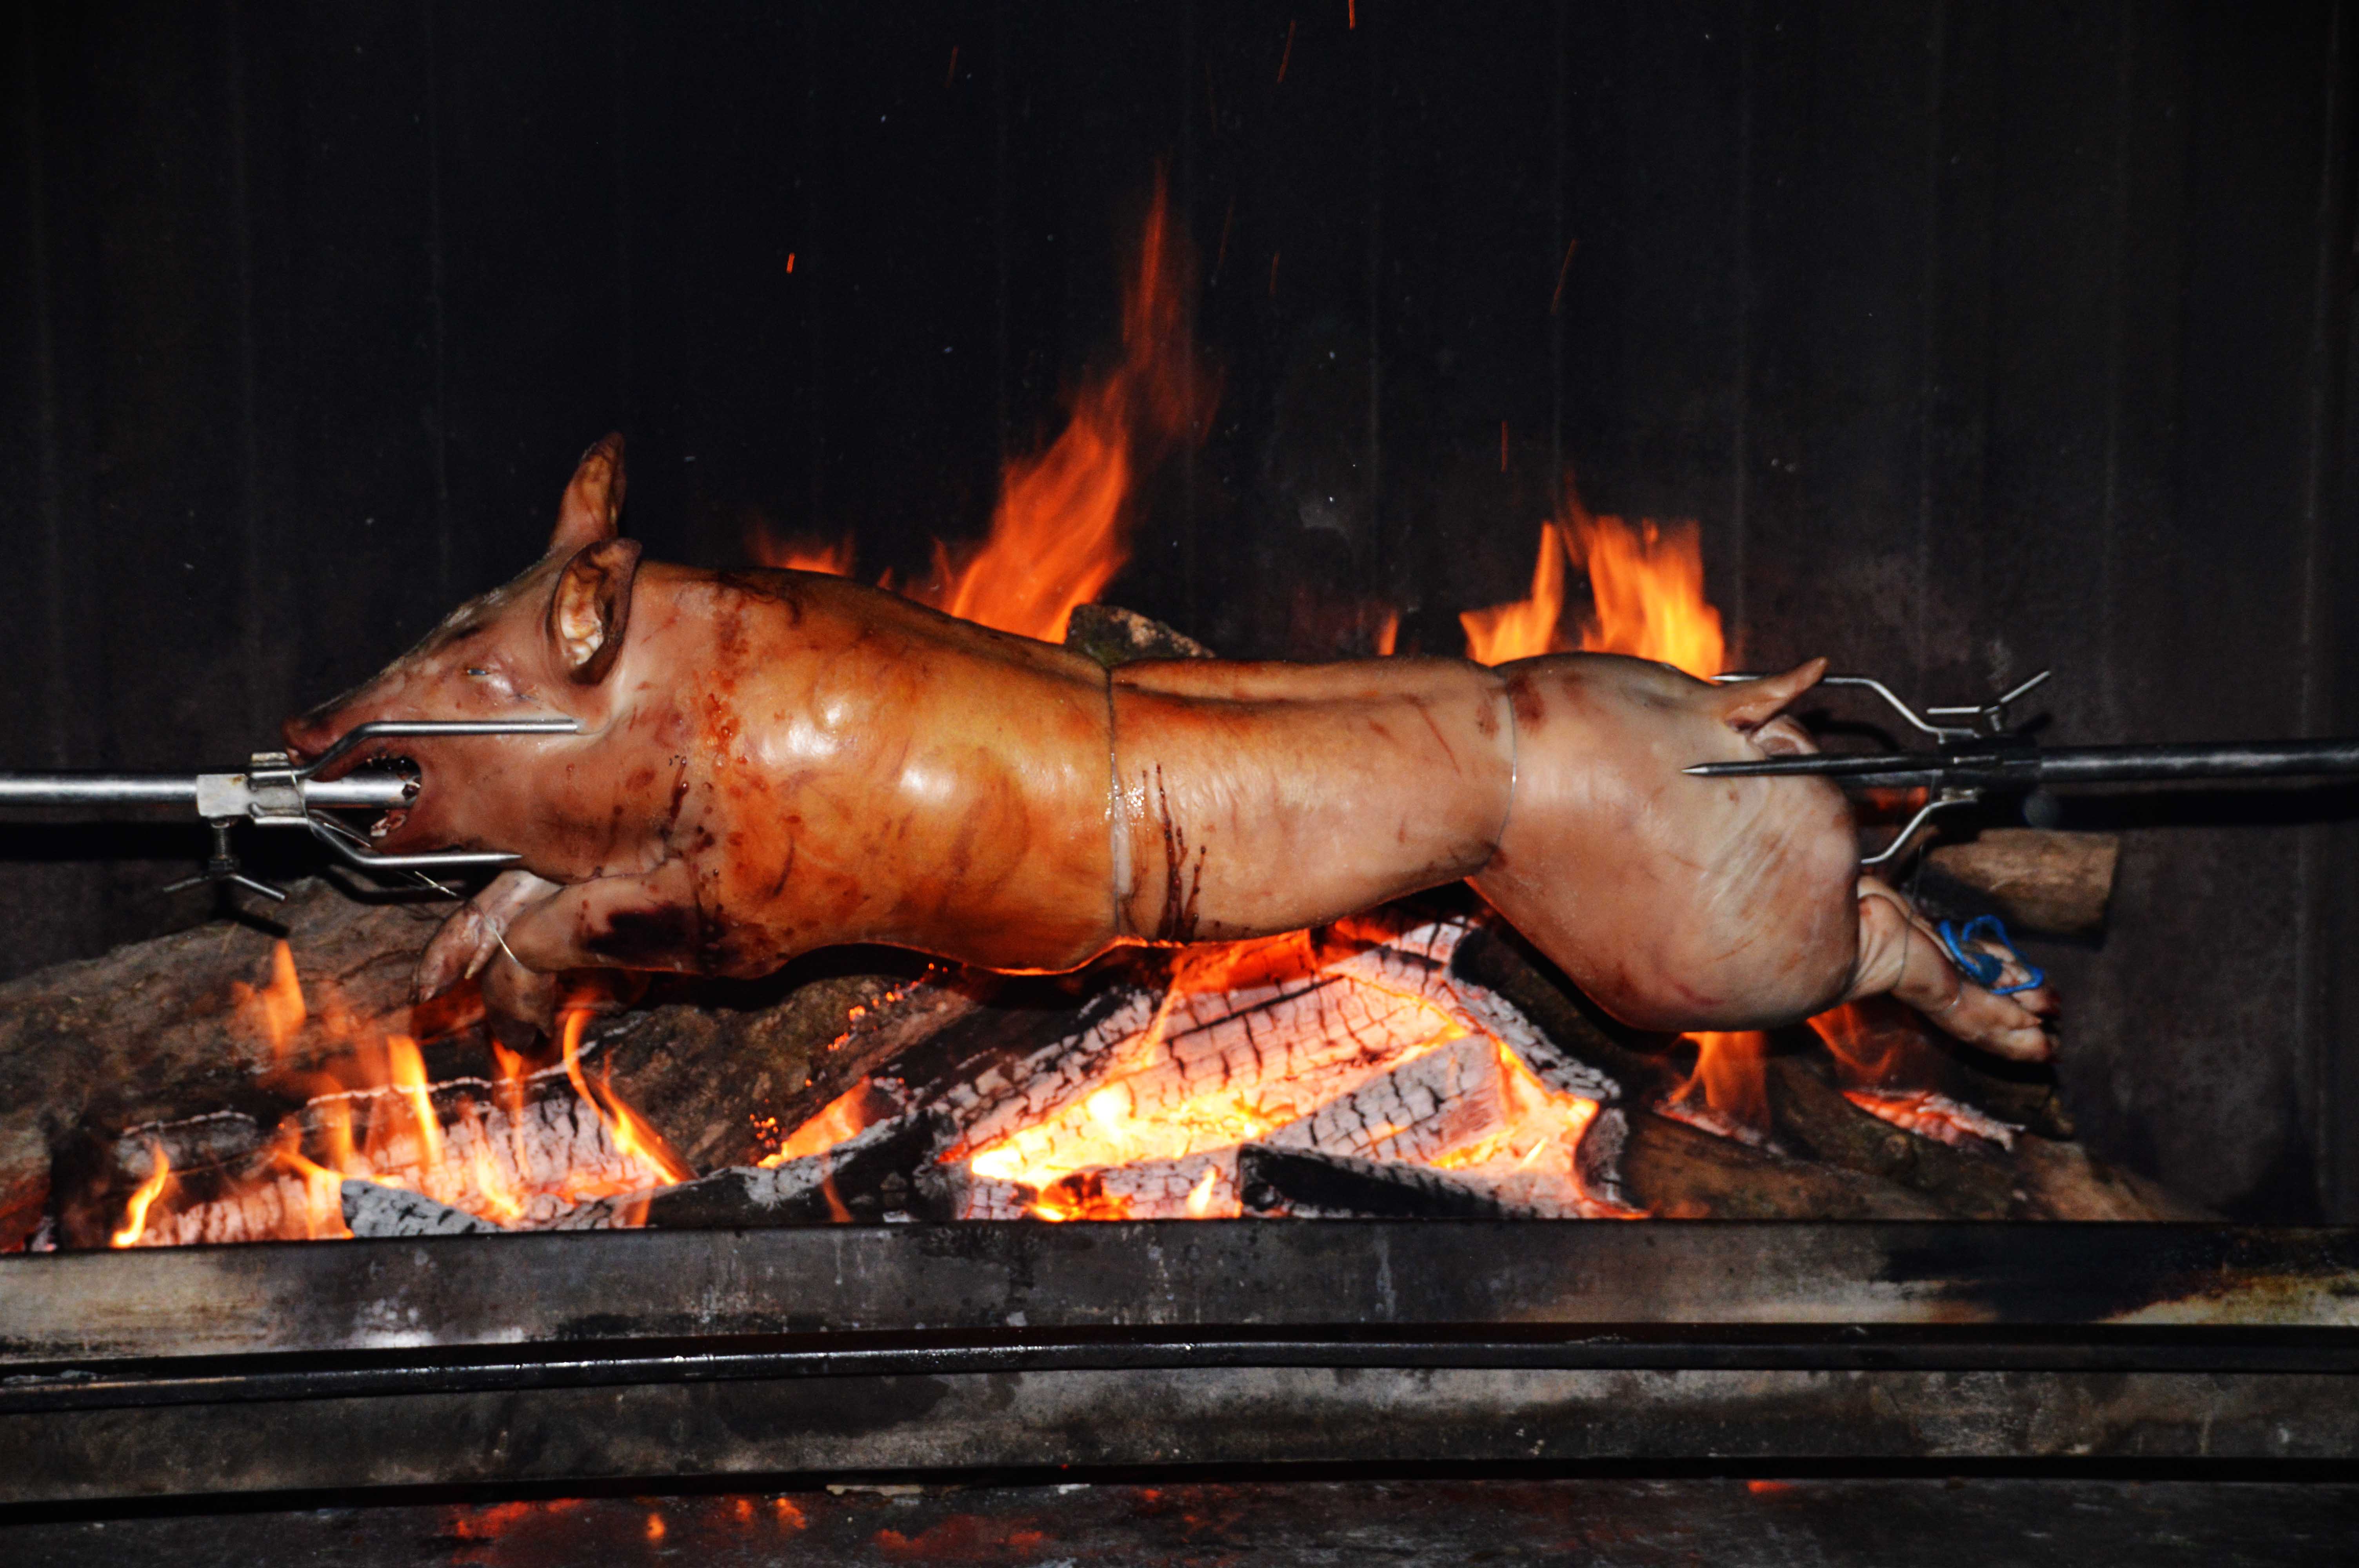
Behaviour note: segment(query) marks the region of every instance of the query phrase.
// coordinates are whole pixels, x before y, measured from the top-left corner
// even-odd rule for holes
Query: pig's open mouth
[[[403,802],[382,812],[366,828],[367,837],[374,841],[386,840],[408,823],[423,785],[423,769],[415,757],[388,744],[365,749],[350,757],[338,760],[317,775],[321,781],[364,774],[388,774],[402,779],[408,786]]]
[[[368,756],[353,769],[355,773],[387,773],[402,778],[409,786],[405,803],[386,809],[366,829],[371,840],[384,840],[396,833],[408,823],[422,784],[422,769],[413,757],[399,752],[380,752]]]

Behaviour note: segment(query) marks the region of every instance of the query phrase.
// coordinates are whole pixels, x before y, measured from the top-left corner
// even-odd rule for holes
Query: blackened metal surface
[[[1843,1568],[2134,1562],[2158,1568],[2250,1568],[2324,1561],[2359,1530],[2359,1488],[2349,1485],[1991,1479],[1832,1479],[1767,1476],[1700,1479],[1420,1480],[950,1487],[515,1500],[0,1524],[0,1555],[23,1568],[150,1563],[182,1568],[247,1568],[251,1563],[329,1562],[358,1568],[446,1563],[488,1565],[691,1562],[707,1568],[754,1568],[788,1560],[815,1568],[887,1562],[1107,1564],[1109,1568],[1384,1563],[1396,1568],[1603,1562],[1627,1568]]]
[[[2335,1460],[2359,1449],[2359,1407],[2351,1376],[2306,1374],[1616,1370],[1508,1368],[1217,1367],[727,1381],[0,1414],[0,1502],[20,1504],[138,1497],[451,1484],[568,1484],[634,1477],[1010,1468],[1334,1463],[1393,1465],[1720,1459],[1835,1461],[1951,1459]]]
[[[1643,1225],[1460,1221],[825,1227],[740,1232],[654,1232],[160,1249],[0,1258],[0,1366],[123,1358],[618,1341],[691,1336],[1219,1325],[2169,1324],[2331,1328],[2359,1326],[2359,1232],[2212,1226],[1666,1223]]]
[[[70,1254],[0,1260],[0,1501],[427,1484],[1013,1466],[1681,1458],[1705,1455],[2010,1458],[2069,1454],[2319,1460],[2359,1449],[2359,1235],[2199,1226],[1550,1224],[1435,1222],[898,1226],[495,1238]]]

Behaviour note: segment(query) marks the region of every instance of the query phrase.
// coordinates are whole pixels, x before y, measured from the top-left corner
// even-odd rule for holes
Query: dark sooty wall
[[[631,528],[660,557],[735,560],[749,525],[859,539],[864,567],[916,568],[930,537],[981,531],[1003,452],[1033,450],[1057,425],[1060,392],[1113,338],[1117,262],[1161,159],[1201,256],[1200,328],[1224,376],[1221,410],[1203,450],[1158,474],[1133,565],[1110,594],[1242,654],[1364,648],[1372,603],[1404,607],[1406,644],[1456,651],[1455,611],[1517,595],[1564,466],[1595,510],[1701,519],[1712,592],[1755,665],[1823,652],[1930,700],[1961,700],[2052,663],[2052,734],[2071,740],[2256,737],[2359,727],[2348,658],[2349,10],[2326,5],[1954,4],[1201,5],[42,5],[10,20],[0,185],[0,491],[17,676],[0,693],[5,764],[168,766],[231,761],[536,552],[573,456],[612,426],[632,438]],[[2341,965],[2354,935],[2349,792],[2084,805],[2080,820],[2130,826],[2115,928],[2100,950],[2048,953],[2071,1004],[2064,1078],[2093,1143],[2240,1215],[2359,1217],[2359,1014]],[[192,832],[0,828],[5,966],[21,969],[202,916],[207,895],[153,892],[196,852]]]

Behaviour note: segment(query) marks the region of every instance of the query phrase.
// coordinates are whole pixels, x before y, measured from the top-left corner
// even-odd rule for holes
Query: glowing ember
[[[1452,1181],[1514,1210],[1570,1216],[1622,1214],[1607,1145],[1586,1146],[1612,1085],[1559,1063],[1567,1083],[1545,1082],[1525,1055],[1548,1049],[1527,1020],[1492,994],[1452,978],[1447,962],[1466,928],[1451,921],[1414,925],[1375,915],[1314,933],[1188,950],[1162,991],[1115,996],[1084,1030],[950,1093],[940,1105],[963,1131],[944,1160],[966,1167],[965,1217],[1069,1219],[1224,1217],[1240,1215],[1239,1152],[1250,1144],[1449,1172]],[[788,1147],[808,1153],[848,1134],[860,1119],[847,1095],[797,1131]]]
[[[1882,1094],[1871,1091],[1845,1090],[1845,1098],[1863,1109],[1896,1126],[1956,1148],[1971,1147],[1984,1141],[2012,1151],[2020,1128],[1930,1090]]]

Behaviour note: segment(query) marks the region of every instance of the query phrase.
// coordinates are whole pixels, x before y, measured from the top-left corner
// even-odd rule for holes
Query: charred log
[[[1238,1152],[1238,1195],[1246,1213],[1265,1217],[1409,1219],[1530,1217],[1485,1193],[1431,1170],[1290,1148],[1247,1144]]]
[[[1889,1182],[1924,1195],[1951,1217],[1985,1219],[2006,1218],[2017,1202],[2016,1183],[2007,1167],[1996,1160],[1958,1149],[1901,1129],[1860,1108],[1813,1070],[1802,1054],[1773,1054],[1767,1060],[1768,1098],[1776,1134],[1787,1148],[1822,1163]]]
[[[1171,627],[1132,611],[1108,605],[1084,604],[1071,611],[1064,644],[1083,653],[1109,669],[1141,659],[1208,658],[1216,656],[1212,649]]]
[[[356,1238],[397,1238],[470,1234],[495,1234],[503,1228],[469,1213],[413,1192],[360,1180],[342,1182],[340,1195],[344,1222]]]
[[[826,1152],[786,1161],[773,1168],[728,1169],[661,1192],[646,1201],[645,1224],[660,1228],[745,1228],[790,1225],[944,1220],[956,1217],[955,1184],[936,1160],[952,1133],[946,1117],[921,1111],[878,1123]]]
[[[1633,1201],[1660,1218],[1788,1219],[1933,1219],[1949,1217],[1928,1196],[1880,1177],[1782,1157],[1700,1131],[1665,1117],[1633,1112],[1623,1160],[1624,1181]]]
[[[778,1140],[843,1093],[972,1011],[988,988],[889,952],[859,954],[865,963],[852,972],[788,975],[782,983],[741,999],[723,987],[693,986],[683,999],[603,1021],[588,1031],[619,1093],[699,1172],[753,1164],[777,1146]]]

